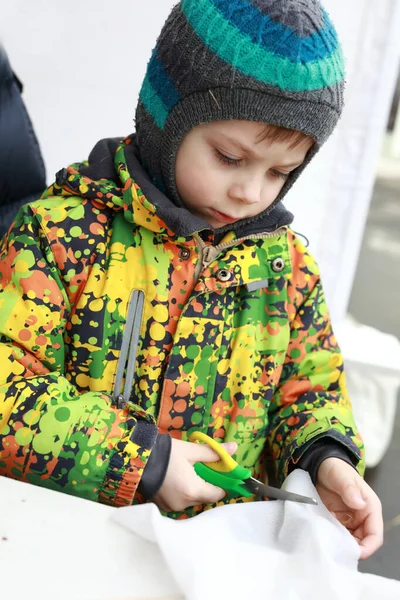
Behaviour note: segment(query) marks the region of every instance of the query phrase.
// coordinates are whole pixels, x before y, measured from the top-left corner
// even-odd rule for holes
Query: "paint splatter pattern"
[[[181,237],[170,230],[130,176],[124,156],[129,137],[116,150],[115,165],[121,182],[106,180],[92,181],[79,173],[80,165],[69,166],[63,183],[51,185],[40,200],[22,209],[3,244],[0,262],[0,474],[78,496],[118,506],[144,501],[136,490],[159,429],[185,441],[193,430],[200,430],[221,441],[235,441],[240,445],[235,458],[257,477],[267,477],[266,457],[270,457],[279,483],[315,439],[327,435],[347,446],[363,472],[363,444],[354,424],[343,374],[343,361],[332,330],[316,263],[291,230],[269,238],[237,240],[231,231],[223,241],[233,243],[195,278],[200,249],[194,237]],[[145,298],[131,401],[123,411],[115,406],[115,380],[132,290],[143,290]],[[180,519],[211,507],[202,505],[172,516]],[[268,279],[268,286],[251,292],[250,284]],[[275,258],[284,260],[284,269],[277,273],[273,267]],[[220,281],[220,269],[228,271],[230,280]]]

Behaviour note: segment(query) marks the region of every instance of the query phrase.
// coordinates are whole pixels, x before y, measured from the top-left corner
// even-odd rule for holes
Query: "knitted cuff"
[[[137,490],[143,495],[146,500],[150,500],[155,495],[162,485],[164,481],[169,463],[171,448],[171,436],[168,434],[158,434],[156,442],[153,448],[145,468]]]
[[[356,468],[352,459],[352,456],[345,446],[334,440],[325,438],[325,439],[314,442],[301,458],[297,464],[293,466],[292,470],[295,468],[300,468],[308,472],[314,485],[316,486],[318,470],[321,464],[325,459],[334,457],[342,460],[346,462],[354,468]]]

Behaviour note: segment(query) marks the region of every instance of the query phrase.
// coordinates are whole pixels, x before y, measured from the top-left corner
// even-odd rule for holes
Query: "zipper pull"
[[[121,394],[117,396],[117,408],[120,410],[125,409],[127,402],[123,394]]]
[[[211,253],[212,246],[208,246],[203,250],[202,263],[202,267],[203,269],[207,267],[210,261],[209,257]]]
[[[213,246],[207,246],[203,249],[202,262],[202,270],[203,270],[208,267],[210,263],[214,260],[219,253],[220,251],[217,247]]]

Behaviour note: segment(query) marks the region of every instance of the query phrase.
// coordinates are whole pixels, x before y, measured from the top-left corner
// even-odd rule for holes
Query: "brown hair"
[[[312,137],[307,135],[300,131],[286,128],[270,124],[266,124],[261,132],[259,136],[259,142],[266,140],[269,140],[271,144],[276,141],[285,142],[291,142],[289,148],[293,149],[307,142],[312,142],[310,148],[314,145],[315,141]]]

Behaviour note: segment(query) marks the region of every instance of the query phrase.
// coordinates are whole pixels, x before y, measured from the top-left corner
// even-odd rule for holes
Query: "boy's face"
[[[177,188],[181,198],[192,213],[202,218],[214,228],[218,228],[242,219],[253,217],[262,212],[274,202],[290,173],[302,164],[313,142],[309,137],[292,149],[292,141],[272,141],[268,139],[260,141],[266,124],[254,122],[237,121],[220,121],[198,126],[187,134],[180,146],[177,155],[175,176]]]

